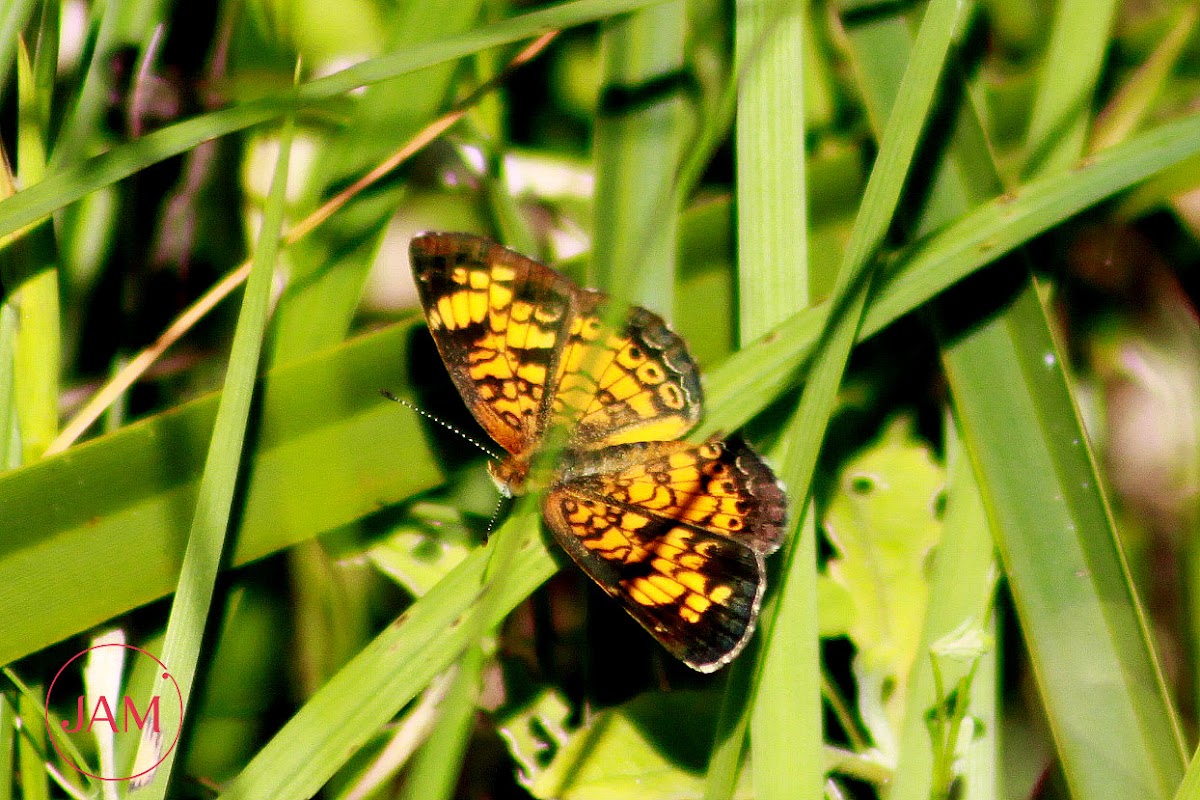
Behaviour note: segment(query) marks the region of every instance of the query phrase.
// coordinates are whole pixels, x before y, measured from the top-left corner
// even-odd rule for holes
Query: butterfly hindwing
[[[762,557],[779,546],[784,516],[783,495],[769,469],[744,443],[711,441],[700,445],[683,442],[651,442],[620,445],[575,455],[543,502],[543,515],[563,547],[606,592],[622,601],[628,612],[672,653],[700,671],[715,669],[735,656],[752,632],[765,584]]]

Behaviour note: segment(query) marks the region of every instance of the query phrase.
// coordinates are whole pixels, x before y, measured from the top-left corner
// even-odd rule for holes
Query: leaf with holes
[[[857,649],[854,665],[862,718],[877,746],[892,763],[896,754],[896,733],[903,718],[907,681],[918,646],[928,594],[926,563],[940,536],[939,498],[944,485],[944,471],[933,459],[928,447],[914,437],[907,420],[896,420],[879,441],[847,464],[825,518],[825,529],[837,553],[827,566],[829,578],[846,590],[854,604],[847,632]]]

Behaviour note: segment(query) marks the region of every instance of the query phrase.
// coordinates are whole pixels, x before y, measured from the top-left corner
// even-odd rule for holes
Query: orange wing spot
[[[638,581],[630,584],[627,590],[632,600],[640,605],[645,606],[652,606],[661,604],[654,600],[637,586]]]
[[[677,582],[694,592],[701,595],[705,595],[707,590],[707,580],[701,573],[694,571],[680,571],[674,578]]]
[[[660,441],[667,441],[677,439],[690,429],[691,423],[681,417],[664,417],[641,426],[636,426],[614,436],[604,437],[604,443],[612,445],[633,442]]]
[[[504,344],[504,338],[500,335],[494,332],[489,331],[476,341],[474,347],[480,350],[496,352],[503,348]]]
[[[703,568],[708,562],[701,556],[695,553],[689,552],[679,556],[678,561],[679,565],[687,569],[696,570]]]
[[[471,319],[470,299],[468,291],[460,291],[453,294],[450,298],[455,326],[459,328],[467,327]]]
[[[469,282],[472,289],[482,289],[488,286],[491,279],[488,274],[480,270],[473,270],[469,276]]]
[[[642,364],[637,370],[636,374],[639,381],[643,384],[649,386],[654,386],[662,383],[665,379],[665,373],[659,365],[652,362]]]
[[[519,400],[502,398],[497,398],[492,401],[493,408],[503,415],[507,414],[519,419],[522,415],[521,413],[523,409],[522,405]]]
[[[663,383],[658,388],[658,394],[663,403],[669,408],[676,410],[682,410],[685,406],[685,398],[681,389],[673,383]]]
[[[698,623],[702,618],[702,614],[685,605],[679,608],[678,612],[680,617],[685,621],[692,624]]]
[[[712,601],[702,595],[694,594],[689,594],[685,600],[686,607],[700,615],[707,611],[712,605]]]
[[[556,306],[550,307],[542,306],[535,309],[534,316],[534,320],[544,323],[556,322],[562,318],[562,309]]]
[[[660,602],[666,604],[675,600],[686,591],[684,587],[668,576],[659,574],[652,574],[642,580],[644,590],[653,597],[656,596],[655,591],[663,598]]]
[[[742,529],[744,524],[741,518],[726,514],[720,514],[712,516],[711,524],[722,529],[729,531],[737,531]]]
[[[723,604],[732,596],[733,592],[732,588],[727,585],[718,585],[711,590],[708,594],[708,598],[713,602],[717,604]]]
[[[470,318],[473,323],[477,323],[481,322],[486,318],[488,311],[488,304],[487,295],[482,292],[475,291],[470,293]]]
[[[451,280],[458,285],[466,285],[468,281],[468,272],[466,268],[461,266],[453,269],[451,275]]]
[[[645,352],[639,348],[632,346],[627,346],[618,353],[617,362],[623,367],[630,370],[634,370],[647,362],[648,358]]]
[[[601,384],[601,388],[609,390],[616,399],[623,401],[639,393],[642,389],[641,385],[631,376],[625,373],[621,373],[614,379]]]
[[[456,323],[454,308],[452,304],[450,296],[443,296],[437,300],[437,311],[441,320],[443,320],[448,328],[453,329],[459,327]]]
[[[601,535],[591,534],[583,538],[583,544],[591,550],[612,551],[622,548],[629,549],[629,541],[616,529],[608,526]],[[604,521],[599,517],[594,517],[592,521],[593,526],[597,520]]]
[[[489,378],[495,378],[503,380],[511,379],[513,375],[510,367],[506,359],[493,358],[468,367],[468,372],[473,380],[480,381]]]
[[[653,416],[656,411],[655,405],[651,398],[644,392],[640,392],[627,400],[628,404],[639,418],[648,418]]]
[[[516,274],[513,268],[496,264],[492,268],[492,274],[493,280],[503,282],[510,282],[514,279]]]
[[[510,319],[515,322],[526,323],[531,319],[535,308],[530,304],[526,302],[518,302],[511,305],[510,315]]]
[[[686,552],[684,548],[668,542],[661,540],[653,545],[654,552],[672,565],[676,564],[681,556]],[[669,573],[671,570],[665,570]]]
[[[672,579],[672,583],[677,583],[674,579],[676,570],[676,566],[669,558],[657,557],[652,560],[651,565],[661,575]],[[660,556],[663,555],[659,550],[655,553]]]
[[[517,368],[517,376],[532,383],[530,384],[544,385],[546,379],[547,371],[544,365],[533,363],[526,363]]]
[[[543,330],[533,323],[527,322],[510,322],[507,331],[507,342],[516,349],[553,349],[560,339],[553,330]]]
[[[649,517],[632,512],[625,512],[622,517],[620,524],[623,529],[631,532],[639,530],[650,522]]]
[[[492,308],[503,308],[509,305],[513,297],[513,293],[509,288],[493,282],[489,288],[489,302]]]
[[[427,317],[429,326],[433,330],[441,329],[444,325],[441,315],[436,308],[430,307]]]
[[[694,466],[696,462],[692,454],[685,452],[678,452],[669,454],[668,463],[671,469],[675,470]]]
[[[726,514],[737,516],[741,516],[745,514],[744,503],[737,495],[729,495],[721,498],[719,507],[720,511]]]
[[[629,501],[638,505],[647,505],[657,492],[658,488],[655,484],[647,481],[635,481],[630,483],[627,489],[628,497]]]
[[[663,544],[681,549],[689,549],[694,538],[693,533],[685,528],[679,527],[675,527],[666,533],[660,540]]]
[[[705,443],[700,446],[697,451],[701,457],[710,460],[714,460],[719,459],[722,451],[720,446],[714,443]]]

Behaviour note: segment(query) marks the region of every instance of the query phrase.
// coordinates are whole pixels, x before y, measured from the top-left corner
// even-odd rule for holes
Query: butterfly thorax
[[[501,494],[510,498],[547,489],[553,481],[553,476],[545,469],[534,469],[531,458],[521,455],[509,455],[501,460],[489,462],[487,466],[488,472]]]

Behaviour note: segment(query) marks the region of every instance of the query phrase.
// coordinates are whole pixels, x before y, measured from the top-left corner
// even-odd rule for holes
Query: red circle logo
[[[118,781],[133,780],[153,773],[172,751],[178,742],[182,726],[183,710],[182,696],[177,683],[164,663],[152,654],[138,647],[120,643],[97,644],[74,655],[58,670],[47,691],[45,710],[45,721],[48,737],[61,758],[82,774],[104,781]],[[69,667],[83,656],[104,648],[124,648],[134,657],[143,657],[152,660],[162,678],[163,695],[153,695],[145,701],[144,709],[139,708],[135,699],[130,695],[109,697],[103,694],[90,698],[79,694],[69,705],[75,710],[72,716],[59,720],[60,731],[53,730],[50,711],[56,685]],[[96,774],[79,765],[60,745],[61,736],[85,735],[89,737],[104,735],[107,728],[113,737],[133,735],[143,738],[142,746],[147,736],[157,736],[160,752],[155,762],[147,767],[134,766],[136,773],[123,776]],[[169,746],[162,748],[160,744],[168,739],[161,729],[160,713],[162,704],[172,702],[178,709],[174,733]],[[94,732],[99,725],[100,735]],[[138,762],[145,760],[139,755]]]

